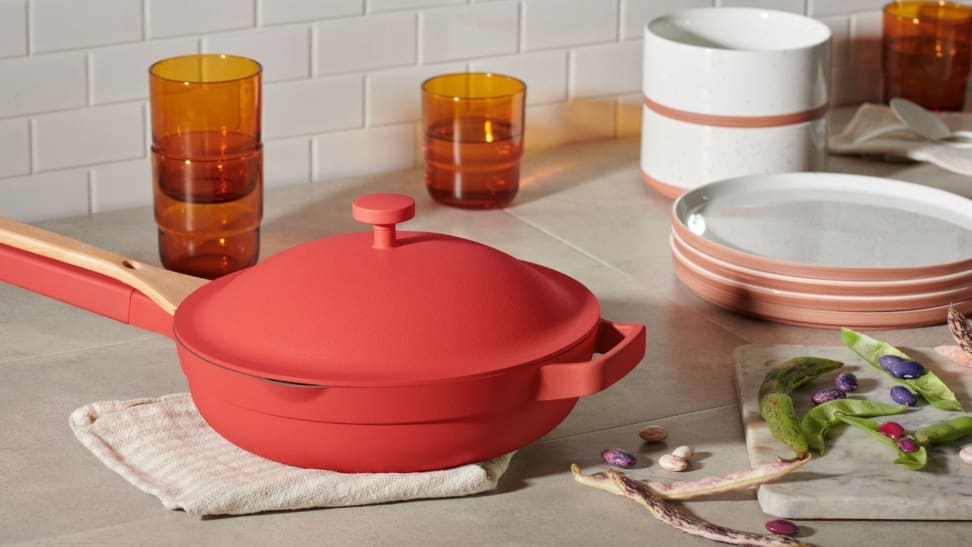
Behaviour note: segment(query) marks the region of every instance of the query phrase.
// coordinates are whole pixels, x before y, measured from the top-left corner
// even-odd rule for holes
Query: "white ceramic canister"
[[[787,12],[754,8],[701,8],[681,11],[656,18],[645,26],[643,73],[644,122],[642,129],[642,173],[648,185],[669,197],[708,182],[748,174],[823,169],[826,155],[826,113],[829,106],[829,62],[831,33],[828,27],[812,18]]]

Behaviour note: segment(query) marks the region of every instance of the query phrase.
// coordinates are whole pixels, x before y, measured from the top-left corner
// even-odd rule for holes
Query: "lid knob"
[[[384,249],[395,247],[397,243],[395,236],[397,223],[404,222],[414,217],[415,211],[415,200],[407,195],[391,193],[378,193],[363,196],[354,200],[352,204],[352,214],[354,219],[359,222],[372,224],[374,237],[373,248]]]

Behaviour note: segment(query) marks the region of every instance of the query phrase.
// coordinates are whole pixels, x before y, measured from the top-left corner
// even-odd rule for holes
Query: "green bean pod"
[[[801,429],[790,393],[794,390],[825,373],[835,370],[843,366],[842,362],[816,357],[801,356],[789,359],[778,367],[770,370],[766,375],[758,391],[759,407],[760,413],[773,435],[793,450],[798,458],[804,458],[809,452],[808,442]]]
[[[956,440],[972,435],[972,416],[965,415],[924,427],[915,432],[914,437],[921,445],[934,444],[947,444]]]

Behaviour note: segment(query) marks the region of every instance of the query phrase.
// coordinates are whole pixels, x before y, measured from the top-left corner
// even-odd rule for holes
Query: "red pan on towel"
[[[258,455],[292,465],[350,472],[402,472],[446,468],[495,456],[520,448],[542,436],[564,419],[580,397],[605,389],[633,369],[645,354],[645,327],[602,320],[598,301],[588,289],[570,277],[466,239],[437,233],[396,231],[396,225],[414,217],[414,200],[399,194],[373,194],[354,200],[353,218],[373,226],[373,230],[323,238],[294,247],[248,268],[211,281],[171,272],[11,220],[0,219],[0,279],[22,287],[173,338],[196,406],[213,429],[235,444]]]

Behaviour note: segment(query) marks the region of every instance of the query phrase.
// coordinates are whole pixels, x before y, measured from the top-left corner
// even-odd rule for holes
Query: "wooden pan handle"
[[[157,266],[146,264],[64,236],[6,218],[0,217],[0,243],[17,249],[112,278],[142,293],[169,314],[173,314],[184,298],[209,281],[204,279],[166,270]]]

